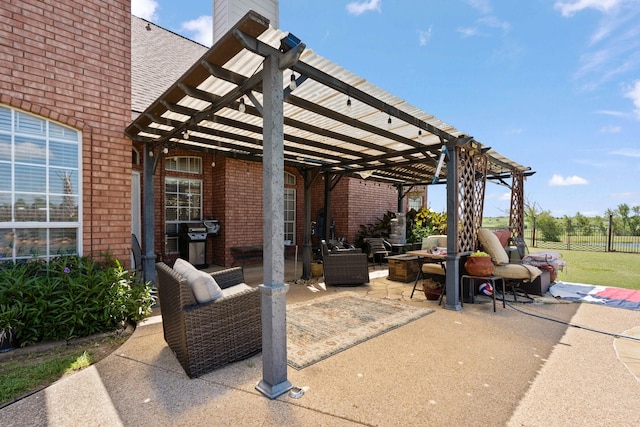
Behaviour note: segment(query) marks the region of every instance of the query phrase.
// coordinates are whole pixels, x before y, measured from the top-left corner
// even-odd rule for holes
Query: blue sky
[[[623,203],[632,206],[640,205],[640,48],[640,0],[435,0],[323,0],[280,0],[280,28],[296,35],[311,49],[393,94],[452,125],[506,156],[537,171],[525,183],[525,199],[556,216],[581,214],[589,216],[601,215]],[[213,0],[132,0],[132,13],[206,45],[211,45]],[[491,184],[487,187],[485,216],[505,215],[509,210],[508,188]],[[430,207],[439,211],[445,210],[446,202],[440,185],[430,193]]]

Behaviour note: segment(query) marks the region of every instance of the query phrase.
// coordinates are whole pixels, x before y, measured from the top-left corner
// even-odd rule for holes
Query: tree
[[[552,217],[549,211],[543,211],[536,219],[536,226],[539,231],[542,235],[542,240],[548,241],[559,242],[561,233],[559,225],[556,219]]]

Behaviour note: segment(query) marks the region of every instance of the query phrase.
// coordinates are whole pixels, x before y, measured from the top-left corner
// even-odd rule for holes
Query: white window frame
[[[1,175],[0,179],[10,182],[8,186],[0,187],[0,200],[9,198],[10,218],[6,219],[0,218],[0,233],[4,234],[0,242],[0,261],[9,261],[27,260],[35,257],[48,260],[59,255],[82,255],[82,175],[82,132],[76,129],[40,116],[0,104],[3,116],[8,114],[9,120],[4,127],[0,122],[0,168],[9,166],[9,177]],[[34,199],[41,199],[44,204],[39,210],[44,211],[44,219],[16,220],[16,201],[22,196],[30,196]],[[19,178],[16,171],[19,167],[30,168],[34,171],[44,168],[44,181],[40,191],[19,190],[16,185]],[[56,199],[68,197],[75,211],[71,220],[65,221],[52,217],[52,209]],[[64,178],[61,191],[55,192],[51,181],[57,176],[66,176],[67,172],[76,188],[72,193],[66,193]],[[55,164],[60,158],[64,158],[65,152],[75,157],[76,164]],[[30,160],[37,158],[37,144],[30,143],[30,138],[43,145],[41,160],[37,161]],[[37,127],[23,129],[19,127],[21,121],[32,121]],[[15,149],[20,142],[31,145],[23,150]],[[32,158],[25,159],[19,158],[22,152]],[[32,245],[28,253],[22,251],[28,244]],[[53,245],[54,235],[58,235],[59,242]],[[63,150],[57,153],[62,157],[55,157],[55,150]],[[58,135],[53,134],[52,129],[58,131]]]

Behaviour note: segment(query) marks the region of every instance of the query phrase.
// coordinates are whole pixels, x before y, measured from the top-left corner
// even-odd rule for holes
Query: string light
[[[162,151],[164,155],[165,154],[168,154],[169,150],[167,147],[163,147]]]
[[[245,113],[246,109],[245,101],[243,96],[242,98],[240,98],[239,104],[238,111],[242,113]]]
[[[292,91],[296,89],[297,87],[296,79],[295,78],[295,74],[292,72],[290,79],[290,83],[289,86]]]
[[[188,130],[187,130],[183,132],[183,139],[188,140],[190,136],[190,134]]]

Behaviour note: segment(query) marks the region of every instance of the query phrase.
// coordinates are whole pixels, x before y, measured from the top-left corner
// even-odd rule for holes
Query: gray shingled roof
[[[132,63],[131,72],[132,110],[134,118],[148,107],[168,88],[180,78],[209,48],[190,40],[141,18],[132,15],[131,26]]]

